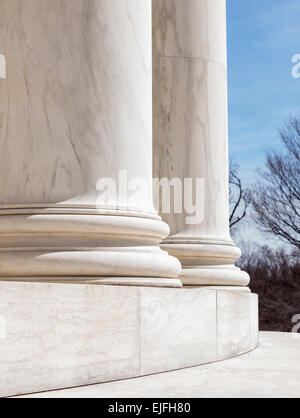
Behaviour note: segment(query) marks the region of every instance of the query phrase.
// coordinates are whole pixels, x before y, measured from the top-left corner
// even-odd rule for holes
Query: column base
[[[167,252],[160,249],[159,244],[162,238],[168,234],[169,230],[167,225],[154,215],[148,214],[112,214],[45,213],[41,213],[12,215],[6,214],[1,216],[0,229],[0,280],[14,281],[93,283],[128,286],[182,287],[178,276],[181,270],[180,262],[174,257],[169,256]]]
[[[179,277],[184,286],[236,286],[247,287],[250,281],[249,275],[234,265],[236,261],[241,255],[240,249],[235,246],[233,242],[229,241],[223,241],[210,239],[204,240],[189,238],[183,238],[179,236],[172,236],[166,240],[161,244],[161,248],[166,251],[171,255],[179,259],[182,265],[182,271]]]
[[[185,266],[183,266],[182,272],[179,277],[182,282],[184,286],[230,286],[245,287],[249,285],[250,279],[249,275],[245,272],[234,266],[228,268],[227,266],[213,266],[209,268],[199,267],[192,269],[185,268]]]

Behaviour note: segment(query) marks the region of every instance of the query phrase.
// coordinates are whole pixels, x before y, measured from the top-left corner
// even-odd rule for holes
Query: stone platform
[[[35,397],[46,398],[77,398],[81,397],[90,398],[136,398],[140,397],[167,398],[203,398],[207,397],[214,398],[222,397],[227,398],[231,397],[236,398],[277,398],[281,397],[288,398],[300,397],[300,335],[279,333],[260,333],[260,343],[257,349],[248,354],[222,362],[162,374],[92,386],[35,395]]]
[[[87,385],[142,376],[210,363],[240,355],[256,348],[258,341],[258,325],[257,296],[250,293],[247,288],[229,288],[159,289],[142,287],[103,286],[80,284],[57,284],[0,282],[0,396],[4,397]]]

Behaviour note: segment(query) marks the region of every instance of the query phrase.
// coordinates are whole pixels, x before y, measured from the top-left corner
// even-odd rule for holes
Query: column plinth
[[[226,0],[190,0],[186,2],[179,0],[153,0],[153,61],[154,83],[153,89],[154,111],[154,175],[159,178],[182,179],[203,180],[203,192],[202,196],[203,214],[201,221],[193,224],[187,224],[186,219],[191,213],[178,213],[162,214],[164,220],[170,225],[171,235],[160,246],[180,260],[183,268],[180,278],[185,285],[194,286],[224,286],[248,286],[250,276],[233,265],[242,254],[230,238],[229,225],[228,153],[227,88]],[[191,202],[195,202],[195,196],[190,196]]]
[[[7,78],[0,81],[0,191],[0,280],[7,280],[81,282],[126,285],[181,287],[181,283],[177,278],[181,269],[179,261],[159,248],[159,242],[169,235],[169,228],[154,211],[152,197],[152,99],[151,0],[78,0],[74,1],[46,0],[2,0],[0,6],[0,54],[6,57]],[[125,173],[131,188],[128,192],[103,198],[103,192],[107,191],[101,182],[114,185],[119,190],[120,172]]]

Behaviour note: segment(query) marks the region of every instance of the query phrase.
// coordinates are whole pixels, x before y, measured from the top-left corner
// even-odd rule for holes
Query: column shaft
[[[0,277],[6,280],[86,281],[113,284],[127,284],[169,286],[179,286],[180,263],[159,248],[159,243],[170,231],[154,210],[152,200],[152,99],[151,0],[1,0],[0,5],[0,51],[7,59],[7,79],[0,81],[0,171]]]
[[[227,89],[226,32],[226,0],[153,0],[153,54],[154,84],[153,88],[154,108],[154,177],[167,178],[193,179],[195,187],[197,178],[203,182],[202,194],[198,198],[198,205],[203,205],[203,217],[190,225],[186,218],[190,216],[186,209],[184,213],[161,214],[171,228],[171,236],[163,242],[162,247],[180,259],[184,268],[180,277],[185,285],[248,285],[249,276],[235,267],[234,262],[240,257],[240,251],[231,240],[229,229],[228,156]],[[190,196],[195,203],[195,196]]]

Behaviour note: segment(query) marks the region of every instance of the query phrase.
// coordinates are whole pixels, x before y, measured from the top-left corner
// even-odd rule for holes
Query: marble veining
[[[38,0],[0,0],[0,52],[7,56],[7,80],[1,81],[0,98],[0,162],[2,173],[0,177],[0,205],[15,204],[54,204],[71,201],[74,206],[78,203],[95,205],[97,180],[102,177],[116,178],[120,169],[127,169],[129,179],[135,177],[147,179],[151,195],[152,162],[151,151],[152,136],[151,73],[151,2],[147,0]]]
[[[154,176],[160,178],[169,178],[192,179],[195,187],[196,181],[202,181],[201,196],[197,198],[197,208],[203,216],[193,223],[189,225],[186,218],[190,215],[186,209],[181,213],[160,214],[170,226],[171,234],[163,243],[161,247],[181,261],[183,268],[180,278],[184,285],[193,286],[211,285],[246,286],[249,282],[249,276],[235,267],[234,263],[240,257],[240,251],[236,248],[230,236],[229,225],[228,123],[227,106],[226,13],[226,0],[191,0],[184,2],[180,0],[153,0],[153,96]],[[228,257],[223,257],[223,247],[227,248],[229,253]],[[194,193],[189,191],[190,201],[195,203]]]
[[[226,36],[224,37],[226,29],[226,2],[223,0],[152,0],[153,20],[153,37],[154,55],[162,57],[191,58],[205,61],[209,61],[225,65],[227,61],[226,46]]]
[[[159,285],[165,286],[168,278],[170,287],[181,287],[181,282],[176,279],[181,270],[180,262],[159,248],[159,242],[169,234],[169,227],[162,222],[153,208],[152,185],[152,71],[151,0],[0,0],[0,53],[5,55],[7,60],[7,79],[1,80],[0,97],[0,216],[0,280],[71,281],[92,281],[112,284]],[[105,187],[98,188],[99,180],[108,180],[116,190],[116,195],[98,200],[100,190],[109,194]],[[127,180],[124,193],[120,193],[120,172],[125,172]],[[136,197],[134,188],[128,193],[128,184],[135,179],[137,191],[142,183],[141,193]]]

